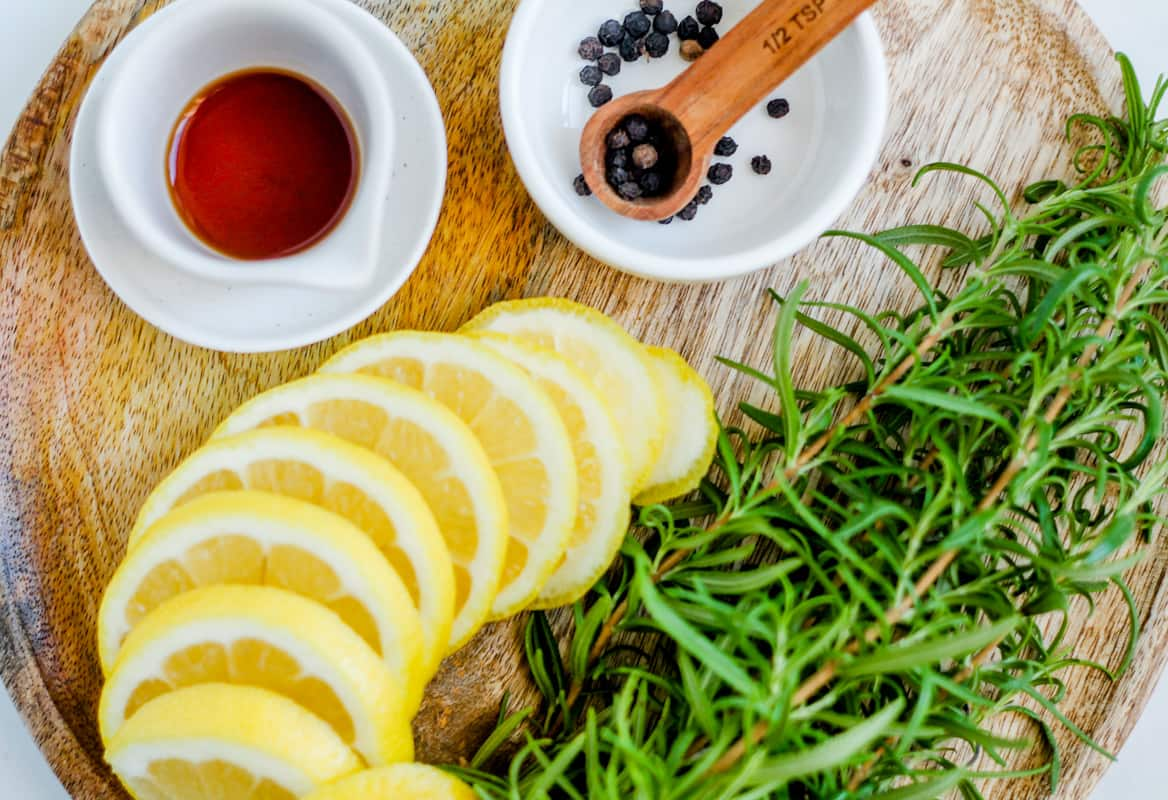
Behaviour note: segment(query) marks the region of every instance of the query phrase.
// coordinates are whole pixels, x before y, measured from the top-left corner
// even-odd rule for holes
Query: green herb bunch
[[[545,706],[501,715],[499,727],[463,775],[486,798],[869,798],[924,800],[952,793],[979,798],[978,779],[1046,774],[1057,787],[1060,760],[1051,724],[1065,725],[1090,746],[1098,747],[1059,712],[1063,670],[1077,661],[1066,633],[1071,601],[1110,589],[1123,592],[1132,611],[1125,668],[1137,635],[1138,614],[1123,579],[1160,522],[1156,501],[1168,488],[1163,411],[1168,390],[1168,336],[1161,314],[1168,301],[1168,213],[1153,202],[1167,170],[1168,122],[1155,119],[1168,85],[1161,79],[1146,104],[1129,63],[1121,57],[1128,105],[1127,119],[1074,116],[1067,128],[1092,139],[1073,154],[1078,183],[1045,182],[1026,189],[1024,214],[990,178],[955,164],[933,164],[920,172],[961,172],[989,186],[997,207],[980,206],[989,229],[977,238],[940,226],[910,226],[871,236],[843,233],[875,247],[917,284],[924,301],[914,312],[871,315],[856,307],[810,301],[806,284],[778,297],[771,370],[730,363],[769,387],[769,405],[741,405],[751,430],[723,428],[714,472],[692,503],[645,509],[616,569],[574,610],[575,634],[561,646],[542,613],[531,617],[526,653]],[[811,392],[795,385],[793,340],[802,325],[857,359],[864,379]],[[1030,770],[1011,769],[1011,753],[1036,743],[998,736],[991,723],[1006,712],[1026,715],[1048,746],[1046,764]],[[933,288],[909,253],[920,247],[964,273],[962,288],[949,296]],[[519,748],[498,772],[487,772],[504,742],[520,738]],[[852,323],[832,327],[815,316],[827,311]],[[879,341],[871,353],[857,339]]]

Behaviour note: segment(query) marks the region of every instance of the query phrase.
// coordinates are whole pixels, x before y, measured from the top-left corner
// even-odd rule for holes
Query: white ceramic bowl
[[[97,124],[109,96],[110,76],[117,73],[129,52],[119,45],[95,75],[74,124],[69,175],[73,213],[82,241],[95,267],[112,291],[131,309],[152,324],[187,343],[223,351],[245,353],[269,352],[303,346],[328,338],[361,322],[393,296],[410,276],[426,250],[439,216],[447,171],[445,130],[439,104],[424,72],[405,46],[383,22],[349,0],[311,0],[312,4],[340,21],[374,56],[377,71],[366,77],[387,86],[394,110],[391,119],[394,154],[387,206],[376,224],[383,230],[374,275],[369,284],[340,292],[287,283],[259,284],[244,281],[242,273],[253,264],[234,269],[229,280],[212,279],[178,267],[165,255],[148,248],[115,209],[97,151]],[[207,0],[180,0],[198,6]]]
[[[574,193],[573,180],[580,172],[578,151],[580,134],[592,111],[577,73],[585,65],[576,52],[580,39],[594,34],[607,18],[622,19],[634,4],[626,0],[599,0],[571,4],[556,0],[521,0],[505,45],[500,83],[502,116],[508,145],[518,171],[533,199],[552,223],[575,244],[598,259],[627,272],[660,280],[696,281],[724,279],[767,267],[798,251],[831,226],[863,186],[882,143],[887,111],[887,73],[882,48],[873,18],[865,14],[770,96],[788,98],[792,112],[780,121],[768,117],[764,103],[744,116],[729,133],[739,142],[737,154],[724,160],[734,165],[735,179],[720,188],[692,223],[676,219],[669,226],[626,219],[605,208],[595,197],[581,198]],[[619,76],[604,78],[616,96],[665,84],[685,68],[675,35],[667,57],[624,65]],[[753,10],[758,0],[724,0],[723,32]],[[768,155],[774,170],[766,177],[754,175],[749,163],[755,155]],[[685,5],[672,8],[679,19],[690,11]]]
[[[112,201],[125,222],[146,247],[182,269],[202,277],[229,282],[296,285],[339,291],[367,285],[374,277],[392,168],[394,130],[389,90],[367,45],[335,14],[309,0],[182,0],[153,15],[119,46],[120,59],[107,66],[108,94],[98,116],[97,145],[100,166]],[[242,263],[212,250],[191,233],[174,208],[167,186],[167,148],[174,125],[189,103],[202,89],[227,74],[254,67],[278,68],[306,76],[332,94],[349,115],[361,152],[356,195],[340,223],[313,247],[287,257]]]

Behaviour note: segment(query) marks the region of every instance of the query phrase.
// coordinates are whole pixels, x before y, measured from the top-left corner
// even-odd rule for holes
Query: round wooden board
[[[294,352],[262,356],[228,356],[183,345],[134,316],[106,288],[86,257],[70,213],[67,166],[72,123],[94,69],[124,34],[161,4],[139,0],[99,0],[47,71],[0,159],[0,335],[4,344],[0,361],[0,671],[43,751],[74,798],[124,797],[104,766],[94,718],[100,678],[92,630],[101,591],[122,553],[130,520],[151,486],[204,439],[228,410],[266,387],[308,373],[343,344],[370,333],[399,327],[454,328],[491,301],[523,295],[561,294],[603,308],[641,338],[678,348],[710,378],[725,413],[756,390],[713,362],[714,354],[765,364],[770,312],[763,290],[788,291],[798,279],[811,278],[815,298],[854,302],[871,310],[915,305],[912,285],[878,258],[850,243],[823,242],[769,270],[737,281],[701,286],[663,286],[615,273],[572,248],[541,216],[522,189],[506,153],[496,105],[497,64],[514,0],[367,0],[363,2],[418,53],[437,90],[449,128],[451,168],[446,206],[430,251],[401,294],[364,324],[334,340]],[[1117,109],[1122,98],[1110,48],[1073,0],[881,0],[877,12],[890,62],[892,107],[887,144],[869,183],[840,225],[865,231],[906,222],[972,223],[970,186],[944,178],[910,189],[916,166],[932,160],[960,161],[999,176],[1011,187],[1066,171],[1061,122],[1071,111]],[[453,760],[473,750],[490,726],[505,688],[527,697],[516,622],[495,625],[446,663],[418,720],[419,753],[428,760]],[[1133,671],[1114,687],[1085,670],[1069,674],[1068,716],[1113,749],[1125,739],[1161,670],[1165,640],[1164,557],[1157,553],[1131,580],[1148,625]],[[1076,616],[1082,654],[1114,665],[1126,618],[1119,599],[1111,596],[1093,612]],[[1066,750],[1061,798],[1085,798],[1107,763],[1080,746]],[[818,385],[849,367],[806,339],[799,368],[805,383]],[[1050,796],[1049,788],[1037,784],[988,786],[989,797],[1023,800]]]

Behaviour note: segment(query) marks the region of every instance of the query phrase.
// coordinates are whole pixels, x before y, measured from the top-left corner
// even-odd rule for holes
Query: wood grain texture
[[[419,57],[436,87],[449,129],[450,175],[447,204],[432,244],[418,271],[394,300],[358,328],[318,346],[270,356],[227,356],[183,345],[134,316],[108,291],[86,257],[70,214],[67,173],[70,133],[78,105],[95,68],[123,34],[160,4],[141,0],[98,0],[51,65],[0,159],[0,610],[0,673],[53,767],[76,799],[124,797],[103,766],[94,717],[100,679],[93,630],[100,592],[120,557],[133,515],[153,484],[205,438],[230,409],[260,390],[306,373],[355,337],[402,326],[453,329],[491,301],[525,295],[558,294],[596,305],[646,340],[679,348],[712,381],[725,413],[758,390],[714,363],[714,354],[764,364],[770,315],[764,288],[787,292],[798,279],[811,278],[814,298],[852,302],[871,310],[915,306],[912,284],[855,242],[822,242],[769,270],[735,281],[697,287],[655,284],[614,272],[576,250],[554,231],[528,199],[507,156],[496,104],[497,60],[514,0],[373,0],[363,3],[400,35]],[[1066,148],[1057,135],[1068,112],[1117,109],[1122,95],[1109,48],[1073,0],[882,0],[876,10],[890,60],[892,109],[887,144],[867,186],[840,225],[865,230],[910,222],[973,223],[971,186],[943,177],[915,190],[908,185],[918,164],[939,159],[963,162],[1006,179],[1012,187],[1065,170]],[[518,653],[519,622],[495,625],[445,664],[418,721],[419,752],[433,761],[456,758],[472,750],[491,724],[502,690],[530,691]],[[1086,671],[1069,674],[1069,716],[1113,749],[1126,737],[1159,674],[1168,641],[1163,551],[1139,568],[1132,582],[1148,625],[1133,672],[1114,687]],[[1114,665],[1125,617],[1119,598],[1110,596],[1093,612],[1076,616],[1083,654]],[[1067,749],[1061,798],[1084,798],[1104,768],[1104,760],[1077,746]],[[813,387],[840,376],[851,366],[805,337],[801,341],[800,377]],[[1026,800],[1050,796],[1049,789],[1036,784],[989,787],[989,797]]]

